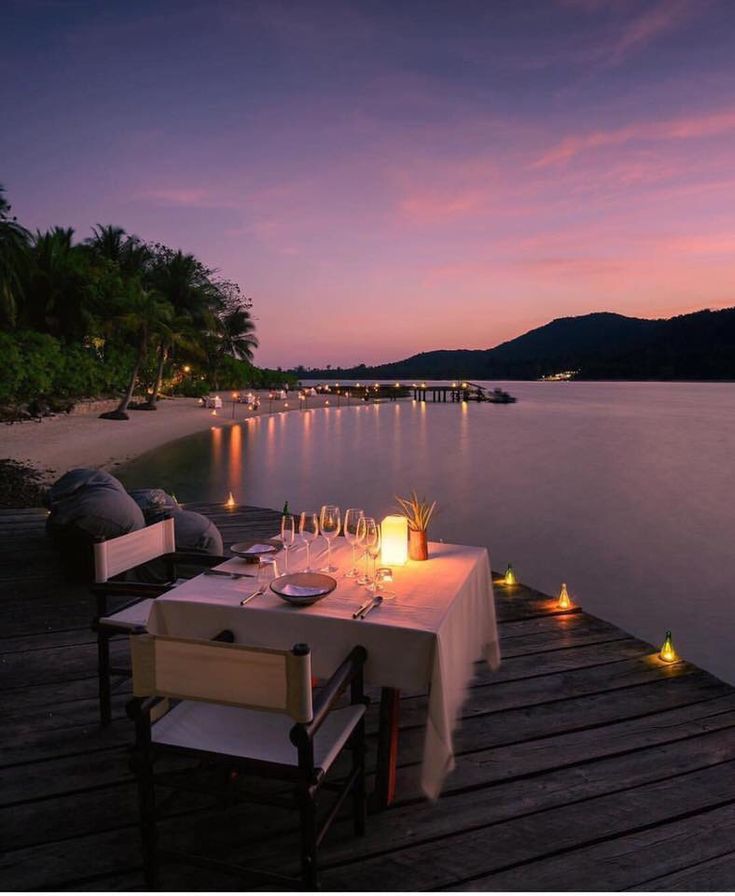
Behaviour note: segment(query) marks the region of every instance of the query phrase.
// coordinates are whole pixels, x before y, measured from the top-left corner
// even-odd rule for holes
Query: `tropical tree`
[[[172,324],[163,330],[157,347],[158,359],[156,376],[147,406],[154,409],[161,389],[165,366],[174,347],[178,346],[192,356],[199,358],[203,353],[202,344],[203,334],[217,325],[216,308],[220,297],[210,279],[210,272],[192,255],[157,244],[154,248],[154,259],[148,283],[159,295],[169,303],[173,311]]]
[[[217,326],[206,335],[205,344],[209,375],[215,389],[219,388],[220,374],[225,357],[233,358],[238,361],[252,362],[255,348],[259,345],[255,332],[255,325],[250,314],[250,301],[238,298],[234,300],[230,297],[218,315]]]
[[[120,306],[119,312],[112,320],[113,326],[121,328],[131,336],[136,347],[135,361],[131,370],[127,388],[117,408],[113,411],[99,415],[105,419],[128,420],[127,410],[135,390],[141,368],[147,356],[151,339],[159,337],[169,324],[173,313],[169,303],[162,300],[156,292],[145,288],[138,278],[131,278],[125,284],[125,291]]]
[[[93,328],[99,303],[99,289],[102,281],[91,265],[83,246],[73,242],[74,229],[56,227],[44,233],[38,231],[32,240],[28,269],[24,287],[24,299],[19,316],[19,323],[41,332],[46,332],[67,344],[83,341]]]
[[[14,329],[18,320],[19,307],[22,300],[23,281],[28,262],[28,252],[30,241],[30,233],[17,222],[16,218],[11,215],[11,206],[4,195],[4,187],[0,184],[0,326],[6,329]]]

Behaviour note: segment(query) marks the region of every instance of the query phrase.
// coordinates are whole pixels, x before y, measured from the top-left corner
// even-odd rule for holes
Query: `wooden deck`
[[[369,819],[367,837],[353,840],[347,824],[337,823],[322,847],[323,889],[370,890],[392,889],[587,890],[612,889],[733,889],[735,885],[735,690],[689,664],[661,665],[653,648],[609,624],[581,612],[557,614],[549,598],[519,586],[512,595],[496,589],[504,659],[500,671],[492,675],[480,664],[456,739],[457,765],[438,804],[428,805],[416,789],[426,698],[411,694],[402,698],[398,798],[393,808]],[[0,511],[0,551],[3,729],[0,758],[0,888],[117,890],[141,888],[135,795],[125,755],[131,727],[124,715],[125,692],[114,697],[114,724],[102,733],[97,726],[95,647],[89,628],[90,605],[86,589],[60,584],[54,557],[43,536],[44,510]],[[297,860],[294,814],[252,805],[224,811],[187,796],[184,802],[172,802],[162,829],[181,843],[202,841],[223,853],[236,848],[240,856],[257,855],[260,864],[286,870]],[[234,515],[212,506],[200,508],[215,518],[227,542],[273,534],[279,514],[252,507]],[[243,881],[206,872],[164,866],[163,883],[173,889],[243,889]],[[376,712],[371,708],[371,757],[374,761]]]

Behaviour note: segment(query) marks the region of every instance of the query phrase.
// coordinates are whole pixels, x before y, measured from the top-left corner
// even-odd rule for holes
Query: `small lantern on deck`
[[[237,507],[237,503],[231,491],[230,491],[227,499],[224,506],[228,509],[233,509]]]
[[[517,580],[512,566],[509,562],[503,579],[503,583],[508,586],[513,586],[517,584]]]
[[[671,631],[667,631],[659,656],[662,661],[666,663],[673,663],[678,661],[679,659],[673,644]]]
[[[568,592],[566,583],[562,583],[561,590],[559,596],[557,605],[559,609],[565,610],[570,609],[571,605],[571,600]]]
[[[382,563],[389,566],[405,565],[408,558],[408,522],[405,516],[399,515],[388,515],[381,522],[381,553]]]

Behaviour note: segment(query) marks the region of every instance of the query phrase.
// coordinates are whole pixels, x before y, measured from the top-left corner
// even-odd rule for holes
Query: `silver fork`
[[[256,597],[264,594],[267,589],[267,585],[262,585],[255,591],[245,598],[240,602],[240,606],[245,606],[250,601]]]

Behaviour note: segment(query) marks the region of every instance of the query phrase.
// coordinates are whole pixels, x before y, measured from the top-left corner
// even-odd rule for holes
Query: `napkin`
[[[285,583],[280,590],[289,596],[300,597],[309,597],[322,594],[324,589],[306,586],[300,586],[289,583]]]

